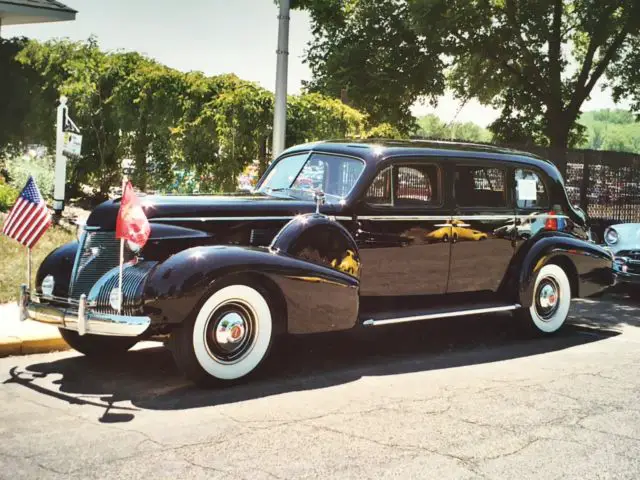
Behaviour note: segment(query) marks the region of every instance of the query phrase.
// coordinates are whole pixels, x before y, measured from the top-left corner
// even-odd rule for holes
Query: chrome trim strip
[[[165,217],[151,218],[149,219],[151,223],[156,222],[185,222],[192,221],[196,222],[217,221],[241,221],[278,220],[292,220],[297,216],[253,216],[251,217]]]
[[[421,315],[378,320],[373,319],[369,319],[363,322],[363,326],[376,326],[425,320],[440,318],[444,318],[462,316],[498,312],[515,310],[522,307],[520,304],[515,304],[497,307],[484,308],[432,314]]]
[[[387,220],[391,221],[434,220],[438,221],[443,220],[503,220],[518,219],[522,220],[527,219],[560,218],[570,218],[565,215],[555,215],[541,214],[536,216],[528,215],[463,215],[459,216],[443,215],[384,215],[356,216],[356,220]],[[165,222],[180,222],[193,221],[197,222],[214,221],[241,221],[278,220],[293,220],[296,216],[258,216],[236,217],[165,217],[151,218],[150,221]],[[352,220],[354,217],[346,216],[336,216],[336,220]]]
[[[88,233],[86,227],[85,227],[79,241],[75,259],[70,279],[68,292],[72,292],[73,286],[74,286],[78,271],[80,261]]]
[[[443,220],[449,220],[453,218],[449,215],[443,216],[419,216],[411,215],[398,216],[390,215],[374,215],[372,216],[357,216],[356,220],[377,220],[400,221],[427,220],[434,220],[438,221]],[[344,217],[350,219],[352,217]]]

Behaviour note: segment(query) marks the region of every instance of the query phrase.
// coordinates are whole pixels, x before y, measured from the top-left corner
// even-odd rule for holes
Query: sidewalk
[[[40,353],[44,353],[70,349],[61,337],[56,327],[31,321],[20,322],[19,317],[19,311],[16,303],[0,304],[0,357],[4,357],[12,355],[18,355]]]

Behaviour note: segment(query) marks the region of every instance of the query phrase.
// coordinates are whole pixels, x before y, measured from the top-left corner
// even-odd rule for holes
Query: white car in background
[[[640,223],[626,223],[608,226],[604,232],[604,241],[607,247],[614,255],[614,260],[613,267],[615,280],[615,284],[636,284],[640,285]]]

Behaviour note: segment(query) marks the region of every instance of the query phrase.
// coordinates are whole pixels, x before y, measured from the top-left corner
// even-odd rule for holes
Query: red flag
[[[150,226],[147,218],[138,199],[133,190],[132,184],[128,181],[125,186],[117,219],[116,228],[116,238],[129,240],[141,246],[142,247],[148,240],[150,233]]]

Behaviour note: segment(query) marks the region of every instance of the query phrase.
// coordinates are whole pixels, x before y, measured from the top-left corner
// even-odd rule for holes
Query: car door
[[[395,297],[428,295],[445,293],[448,279],[451,231],[448,212],[445,205],[443,169],[440,164],[431,158],[405,160],[397,159],[383,166],[378,172],[356,210],[358,227],[355,237],[358,244],[362,262],[362,273],[360,289],[361,297]]]
[[[508,166],[498,162],[458,160],[454,166],[454,196],[455,204],[452,223],[451,265],[447,289],[447,294],[482,292],[493,293],[497,292],[514,254],[513,234],[515,219],[512,190]]]

